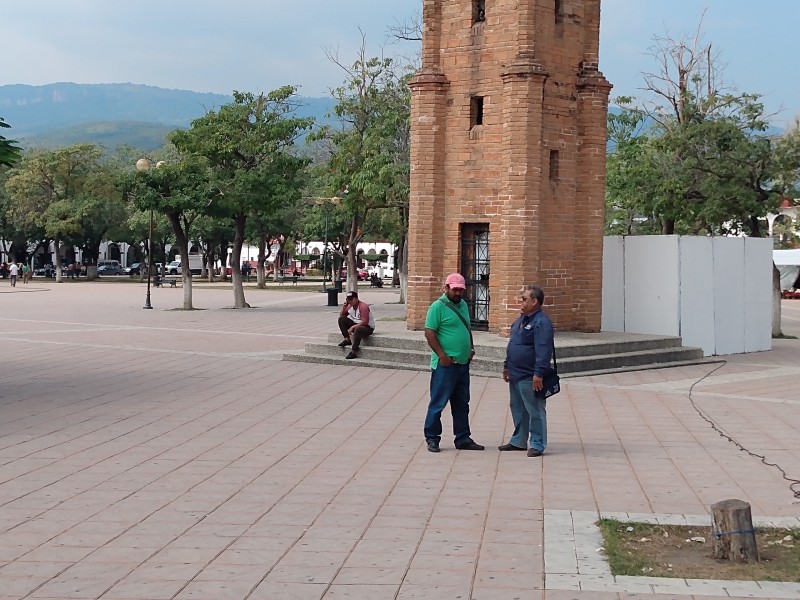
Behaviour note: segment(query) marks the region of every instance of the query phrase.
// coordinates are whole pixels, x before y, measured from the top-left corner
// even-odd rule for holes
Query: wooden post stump
[[[728,499],[712,505],[713,554],[714,558],[729,560],[741,563],[759,562],[759,556],[755,536],[755,531],[752,524],[751,508],[749,503],[734,499]]]

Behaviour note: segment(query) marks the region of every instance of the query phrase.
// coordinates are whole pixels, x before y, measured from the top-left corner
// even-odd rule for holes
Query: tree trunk
[[[204,262],[206,270],[207,280],[211,283],[215,282],[214,255],[214,243],[209,243],[206,250]]]
[[[727,560],[740,563],[759,562],[759,557],[752,520],[750,503],[730,498],[712,505],[713,554],[714,558]]]
[[[56,237],[54,240],[55,254],[55,273],[56,277],[55,279],[56,283],[63,283],[62,262],[60,252],[60,238]]]
[[[399,273],[400,291],[400,298],[399,303],[404,304],[406,303],[408,284],[407,275],[408,253],[408,245],[406,236],[404,235],[401,239],[400,247],[398,251],[398,255],[399,261],[395,260],[395,272]]]
[[[235,234],[231,259],[231,274],[234,298],[234,308],[248,308],[244,293],[241,272],[241,255],[244,239],[244,231],[246,219],[245,215],[237,215],[235,218]]]
[[[220,271],[219,275],[222,282],[227,282],[228,278],[227,276],[228,258],[228,244],[227,240],[223,240],[220,244],[219,248],[220,252],[219,256],[220,264]]]
[[[266,251],[268,234],[266,232],[262,232],[259,236],[258,247],[258,262],[256,271],[257,275],[257,287],[260,289],[266,289],[266,263],[267,255]]]
[[[772,337],[774,338],[782,336],[781,321],[781,299],[780,272],[773,261],[772,270]]]
[[[193,310],[192,297],[192,288],[191,273],[189,270],[189,255],[188,227],[185,233],[182,227],[179,215],[171,212],[168,216],[175,235],[177,244],[181,255],[181,262],[183,293],[183,310]],[[166,267],[166,261],[163,266]]]

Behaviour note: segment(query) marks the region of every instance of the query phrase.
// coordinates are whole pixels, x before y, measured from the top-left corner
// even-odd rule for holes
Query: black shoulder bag
[[[553,368],[543,379],[543,386],[541,390],[534,393],[537,397],[546,399],[560,392],[560,379],[557,370],[557,362],[555,346],[553,341],[552,351],[553,359]]]

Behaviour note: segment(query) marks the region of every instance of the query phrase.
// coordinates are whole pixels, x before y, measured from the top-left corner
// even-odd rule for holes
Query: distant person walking
[[[467,306],[462,299],[466,289],[465,278],[456,272],[446,278],[444,294],[429,306],[425,323],[425,338],[432,351],[431,362],[430,400],[424,426],[424,433],[428,451],[436,453],[441,451],[439,446],[442,431],[441,414],[449,401],[452,416],[455,448],[465,450],[484,450],[484,446],[476,443],[471,437],[469,422],[470,378],[469,365],[475,353],[469,323],[470,316]]]
[[[24,285],[25,284],[29,283],[31,277],[31,273],[30,268],[26,262],[22,267],[23,281]]]
[[[527,285],[522,288],[520,297],[521,313],[518,319],[512,324],[503,371],[503,380],[509,383],[510,399],[510,409],[514,425],[514,431],[508,443],[497,447],[501,451],[527,451],[527,457],[541,457],[547,445],[547,428],[546,399],[542,396],[543,378],[552,371],[551,362],[554,344],[554,331],[550,319],[542,310],[544,291],[537,286]]]
[[[16,285],[19,269],[16,263],[12,262],[9,266],[9,271],[10,281],[11,287],[15,287]]]

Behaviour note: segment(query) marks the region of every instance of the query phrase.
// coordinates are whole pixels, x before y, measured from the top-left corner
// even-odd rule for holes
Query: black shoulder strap
[[[554,339],[553,340],[552,350],[553,362],[553,368],[556,373],[557,373],[557,363],[556,352],[555,348]],[[540,312],[542,311],[537,311]]]
[[[469,334],[470,338],[471,348],[474,348],[473,338],[471,329],[469,325],[461,313],[451,304],[447,302],[442,298],[439,298],[440,302],[452,310],[459,318],[466,328]]]

